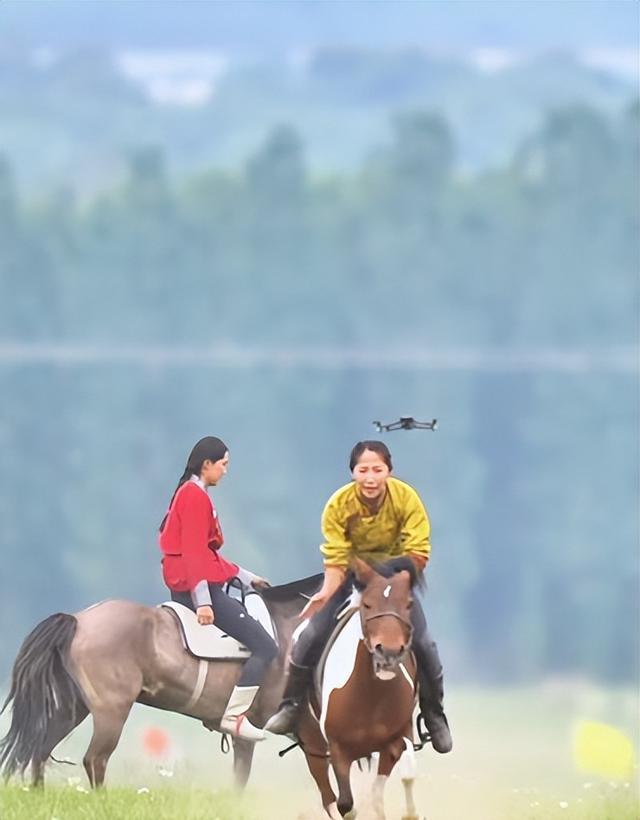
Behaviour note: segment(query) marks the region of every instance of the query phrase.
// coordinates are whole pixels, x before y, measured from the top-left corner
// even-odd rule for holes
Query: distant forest
[[[5,672],[22,637],[37,619],[57,609],[72,610],[108,596],[161,600],[156,530],[191,445],[201,434],[220,434],[231,446],[231,474],[216,494],[230,554],[278,583],[319,570],[319,515],[328,494],[348,480],[347,453],[356,439],[372,436],[371,419],[403,413],[442,419],[438,433],[400,433],[389,439],[399,475],[414,483],[426,499],[434,529],[427,609],[451,676],[460,679],[516,681],[554,672],[630,682],[638,673],[638,381],[632,358],[638,342],[638,104],[632,102],[610,114],[579,103],[551,110],[518,144],[510,161],[473,175],[460,174],[454,130],[446,118],[414,106],[390,120],[388,143],[353,167],[327,175],[309,169],[304,136],[293,124],[274,128],[244,164],[234,170],[213,164],[189,172],[176,170],[154,140],[122,154],[124,172],[91,193],[55,182],[21,190],[13,158],[6,154],[0,168],[0,547],[4,561],[0,581],[1,663]],[[551,361],[575,351],[596,356],[596,366],[501,369],[400,364],[410,354],[444,349],[547,350]],[[282,359],[233,367],[207,363],[205,353],[228,348],[270,350],[384,351],[380,366],[343,361],[289,366]],[[22,344],[116,351],[98,363],[26,361],[10,348]],[[203,361],[119,361],[118,349],[203,350]],[[46,163],[50,145],[31,134],[33,163]],[[87,141],[100,138],[102,120],[97,110]]]
[[[583,63],[578,55],[566,52],[526,53],[500,69],[484,70],[461,58],[407,48],[388,50],[334,46],[262,56],[229,56],[217,51],[184,54],[88,48],[24,50],[14,38],[0,36],[0,152],[12,162],[20,185],[35,191],[52,185],[69,186],[83,195],[92,194],[126,174],[127,156],[149,143],[162,148],[169,169],[181,174],[197,171],[206,165],[240,170],[273,130],[284,123],[294,127],[304,143],[307,162],[315,175],[352,172],[393,139],[394,120],[408,110],[427,111],[447,121],[455,148],[456,171],[468,174],[506,166],[527,136],[541,129],[548,111],[583,104],[604,117],[619,116],[639,88],[631,78]]]

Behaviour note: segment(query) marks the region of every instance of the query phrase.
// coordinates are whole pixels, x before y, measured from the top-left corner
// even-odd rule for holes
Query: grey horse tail
[[[0,715],[12,701],[12,721],[8,732],[0,743],[0,768],[6,780],[17,771],[22,775],[31,762],[41,762],[48,757],[47,737],[52,723],[64,716],[75,716],[76,709],[83,699],[79,688],[68,669],[69,648],[77,630],[77,621],[74,616],[57,612],[39,623],[25,639],[14,662],[10,691],[1,709]]]

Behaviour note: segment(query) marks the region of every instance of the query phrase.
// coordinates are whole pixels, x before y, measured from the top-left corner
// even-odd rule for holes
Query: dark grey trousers
[[[218,628],[238,641],[251,651],[251,656],[247,659],[238,683],[239,686],[260,686],[270,662],[276,657],[278,649],[276,644],[260,623],[250,616],[240,601],[226,594],[221,585],[209,583],[209,587],[214,615],[214,623]],[[171,599],[196,611],[189,592],[171,592]]]

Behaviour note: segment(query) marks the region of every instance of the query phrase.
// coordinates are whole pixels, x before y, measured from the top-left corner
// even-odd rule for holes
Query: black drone
[[[435,431],[437,428],[437,419],[433,419],[429,422],[421,422],[416,420],[412,417],[400,417],[400,419],[385,425],[379,421],[374,421],[373,424],[378,432],[386,431],[390,431],[402,429],[406,430],[419,429],[425,429]]]

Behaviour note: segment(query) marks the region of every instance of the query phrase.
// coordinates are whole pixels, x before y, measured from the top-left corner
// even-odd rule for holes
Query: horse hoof
[[[356,820],[356,813],[355,809],[353,809],[343,816],[343,820]]]

